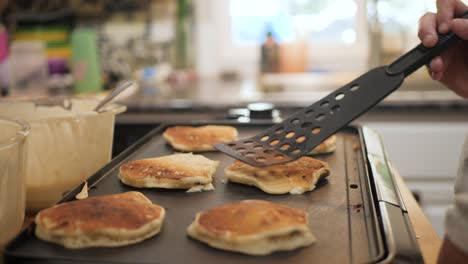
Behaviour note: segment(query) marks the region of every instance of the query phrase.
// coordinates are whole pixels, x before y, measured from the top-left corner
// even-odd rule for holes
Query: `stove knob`
[[[273,112],[275,108],[274,104],[268,103],[251,103],[253,104],[248,104],[247,107],[249,111],[249,117],[252,119],[263,119],[272,120],[273,118]]]

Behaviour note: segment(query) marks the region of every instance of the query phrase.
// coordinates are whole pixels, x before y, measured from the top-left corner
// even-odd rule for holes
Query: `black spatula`
[[[292,161],[308,153],[322,142],[378,103],[395,90],[400,87],[405,78],[440,54],[450,46],[460,40],[453,32],[443,35],[439,35],[439,41],[435,47],[428,49],[421,44],[402,56],[390,65],[381,67],[371,70],[343,87],[333,92],[314,104],[292,115],[281,123],[274,126],[251,138],[227,143],[214,145],[217,149],[239,160],[258,167],[273,165]],[[464,12],[463,18],[468,19],[468,12]]]

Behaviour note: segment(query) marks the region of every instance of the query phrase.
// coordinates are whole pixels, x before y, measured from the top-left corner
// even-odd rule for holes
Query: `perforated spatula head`
[[[308,153],[326,139],[348,124],[382,100],[401,85],[406,77],[438,55],[448,47],[460,39],[452,33],[445,35],[440,35],[438,44],[433,48],[429,49],[420,44],[388,66],[379,67],[368,72],[341,88],[333,92],[314,104],[292,115],[281,123],[274,126],[251,138],[245,139],[224,144],[216,144],[215,148],[235,158],[251,165],[260,167],[284,163],[295,160]],[[468,19],[468,11],[462,16]]]
[[[251,138],[215,145],[217,149],[235,158],[254,166],[265,166],[289,162],[309,153],[316,146],[374,105],[401,84],[404,78],[402,74],[394,76],[386,74],[386,68],[382,67],[371,71],[325,97],[316,103],[295,113],[282,122]]]

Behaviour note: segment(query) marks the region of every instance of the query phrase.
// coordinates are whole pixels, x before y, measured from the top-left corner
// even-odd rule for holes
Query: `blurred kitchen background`
[[[161,122],[175,121],[237,119],[243,121],[254,119],[278,120],[299,109],[312,103],[373,67],[388,63],[420,42],[416,38],[419,17],[426,12],[436,10],[435,0],[145,0],[64,0],[9,1],[0,0],[0,95],[5,98],[29,98],[62,95],[102,96],[120,80],[133,79],[138,82],[118,99],[129,108],[127,112],[117,117],[114,144],[114,155],[119,153]],[[423,68],[411,76],[400,89],[357,121],[381,132],[392,162],[404,177],[437,231],[442,236],[445,210],[453,198],[453,183],[457,168],[458,158],[465,135],[468,131],[468,103],[429,78]],[[270,103],[255,107],[248,104],[257,102]]]

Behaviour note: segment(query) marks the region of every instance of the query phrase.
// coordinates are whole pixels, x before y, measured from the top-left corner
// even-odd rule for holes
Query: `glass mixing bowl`
[[[25,143],[30,131],[29,125],[22,121],[5,119],[0,116],[0,231],[0,251],[8,241],[14,237],[20,230],[23,223],[25,212],[25,170],[26,152]]]
[[[35,211],[51,206],[61,199],[63,194],[71,190],[109,162],[111,158],[115,115],[126,110],[125,106],[113,103],[109,104],[98,113],[92,110],[99,102],[94,99],[72,98],[57,98],[30,101],[0,101],[0,114],[12,118],[19,118],[28,122],[32,128],[26,145],[28,156],[26,163],[26,207],[28,211]]]

